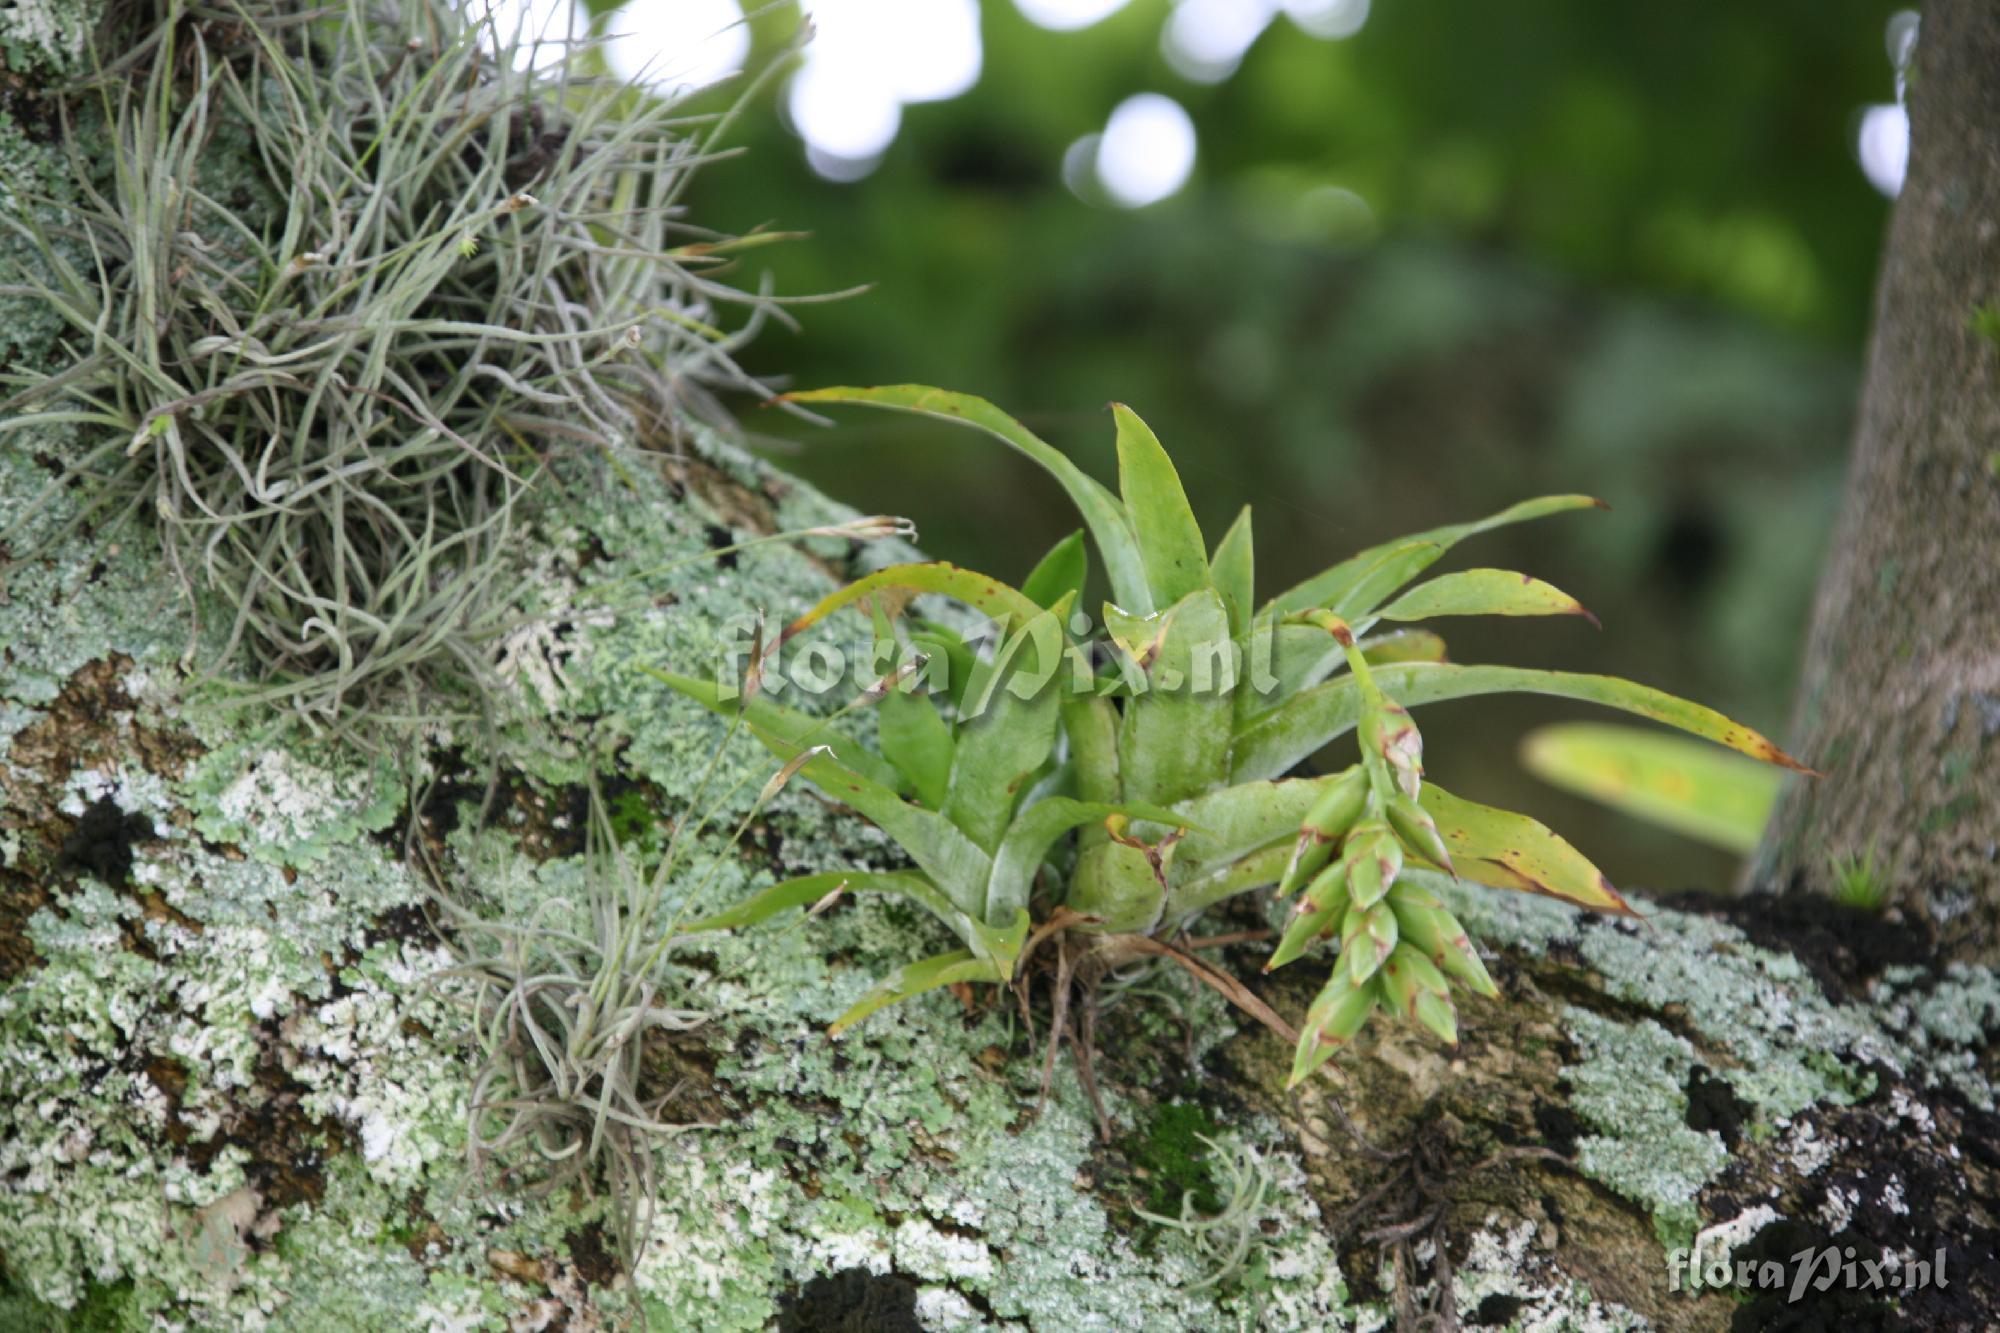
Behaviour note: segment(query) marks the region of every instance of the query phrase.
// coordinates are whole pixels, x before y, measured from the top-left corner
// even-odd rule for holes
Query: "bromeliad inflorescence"
[[[893,892],[921,902],[957,935],[962,948],[903,966],[839,1019],[835,1031],[917,992],[958,982],[1018,983],[1042,945],[1056,946],[1056,1028],[1062,1028],[1070,991],[1144,957],[1169,957],[1273,1028],[1297,1038],[1294,1083],[1324,1061],[1380,1008],[1412,1018],[1448,1042],[1457,1038],[1450,982],[1489,996],[1495,988],[1464,930],[1433,892],[1449,875],[1619,913],[1631,910],[1592,863],[1534,819],[1457,798],[1423,777],[1421,737],[1404,705],[1517,690],[1618,707],[1788,768],[1799,766],[1764,737],[1707,708],[1616,677],[1445,662],[1442,639],[1408,624],[1457,615],[1589,614],[1553,586],[1510,570],[1474,569],[1407,586],[1462,539],[1508,524],[1596,504],[1586,496],[1551,496],[1369,549],[1258,605],[1247,508],[1212,550],[1205,543],[1169,457],[1139,417],[1117,405],[1118,495],[982,399],[904,385],[798,393],[796,401],[875,405],[974,425],[1036,460],[1063,485],[1082,513],[1113,592],[1101,615],[1109,645],[1088,643],[1089,618],[1075,614],[1088,570],[1082,532],[1057,545],[1018,588],[946,563],[905,564],[880,571],[837,591],[788,627],[777,644],[846,607],[870,611],[878,650],[912,654],[880,701],[879,753],[825,733],[822,722],[747,689],[662,671],[661,680],[748,727],[822,790],[874,821],[910,855],[911,871],[836,871],[781,883],[694,928],[740,927],[841,890]],[[1290,963],[1322,940],[1339,941],[1333,972],[1297,1033],[1244,987],[1176,941],[1182,929],[1215,903],[1272,885],[1299,900],[1268,967]],[[925,593],[951,598],[990,620],[998,635],[982,652],[949,627],[906,614]],[[1359,732],[1360,763],[1324,777],[1284,776],[1348,730]]]

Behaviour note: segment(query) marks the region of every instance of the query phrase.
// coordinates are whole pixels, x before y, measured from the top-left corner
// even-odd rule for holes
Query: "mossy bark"
[[[1662,909],[1643,926],[1584,917],[1546,901],[1466,891],[1456,909],[1488,948],[1503,999],[1468,1004],[1458,1049],[1382,1020],[1322,1078],[1286,1094],[1287,1049],[1171,975],[1144,979],[1107,1010],[1102,1077],[1123,1146],[1146,1140],[1169,1155],[1098,1145],[1070,1065],[1036,1116],[1038,1064],[1005,996],[927,994],[834,1044],[822,1031],[876,977],[937,941],[897,906],[860,895],[810,924],[718,936],[701,959],[711,1022],[659,1055],[677,1116],[708,1127],[666,1143],[652,1244],[632,1274],[607,1256],[599,1205],[488,1189],[464,1172],[464,1103],[478,1057],[462,1037],[419,881],[400,860],[401,781],[245,719],[195,724],[177,607],[141,539],[116,547],[81,539],[6,571],[0,630],[0,1086],[33,1094],[0,1098],[0,1328],[273,1327],[305,1330],[631,1326],[705,1330],[827,1326],[836,1305],[876,1328],[914,1309],[928,1328],[1376,1328],[1443,1293],[1442,1326],[1721,1329],[1740,1307],[1727,1295],[1670,1292],[1666,1242],[1756,1243],[1783,1218],[1786,1244],[1946,1247],[1953,1285],[1905,1303],[1913,1326],[1984,1329],[2000,1314],[1990,1034],[2000,1020],[2000,986],[1989,971],[1918,972],[1898,930],[1857,917],[1830,939]],[[725,565],[685,564],[719,538],[836,522],[848,512],[719,443],[699,454],[629,456],[630,485],[550,507],[521,545],[546,594],[583,608],[530,644],[550,669],[523,682],[498,754],[508,773],[489,830],[497,867],[543,908],[577,892],[581,755],[602,755],[644,837],[695,804],[719,725],[647,681],[636,665],[706,663],[729,617],[802,605],[884,553],[824,541],[763,547]],[[780,875],[874,862],[885,849],[854,815],[792,789],[737,848],[717,845],[716,907]],[[1210,1168],[1161,1127],[1196,1123],[1257,1154],[1271,1187],[1246,1220],[1240,1270],[1210,1284],[1218,1255],[1145,1217]],[[0,521],[16,512],[75,438],[24,431],[0,455]],[[1245,944],[1217,957],[1289,1016],[1305,1007],[1320,961],[1256,982],[1263,951]],[[472,849],[479,788],[442,752],[427,821],[454,820]],[[715,787],[756,790],[769,765],[738,747]],[[589,592],[611,588],[638,609],[590,616]],[[1859,1327],[1874,1299],[1833,1294]],[[8,332],[35,331],[32,309],[11,311]]]
[[[1827,776],[1794,784],[1781,804],[1752,877],[1763,886],[1824,888],[1835,856],[1875,854],[1899,893],[1937,924],[1948,953],[1991,959],[2000,949],[2000,354],[1989,312],[2000,312],[2000,9],[1984,0],[1941,0],[1925,7],[1908,86],[1911,165],[1887,238],[1848,491],[1817,601],[1791,748]]]

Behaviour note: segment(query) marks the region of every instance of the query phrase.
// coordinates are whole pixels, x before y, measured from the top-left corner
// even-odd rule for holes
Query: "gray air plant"
[[[614,442],[674,439],[694,413],[722,418],[711,391],[732,384],[764,397],[730,356],[778,306],[714,280],[735,251],[775,237],[722,238],[686,225],[679,194],[705,153],[704,125],[618,81],[582,76],[583,61],[534,62],[477,7],[430,0],[302,5],[276,0],[172,0],[60,111],[109,141],[104,174],[72,146],[73,205],[44,201],[4,220],[40,255],[43,271],[4,291],[40,300],[67,325],[61,366],[0,369],[0,431],[64,425],[81,436],[76,453],[1,541],[27,560],[28,520],[66,492],[76,503],[54,538],[85,524],[105,541],[128,519],[146,517],[195,616],[189,658],[198,655],[204,602],[220,621],[202,667],[251,678],[222,692],[235,703],[275,703],[320,731],[403,714],[435,718],[441,702],[484,704],[496,641],[513,623],[510,552],[524,497],[555,458],[587,459],[586,476],[615,470]],[[718,327],[731,304],[748,311],[732,331]]]
[[[1789,768],[1799,766],[1764,737],[1705,707],[1615,677],[1446,662],[1438,636],[1405,626],[1449,616],[1585,614],[1570,596],[1511,570],[1473,569],[1409,585],[1459,541],[1502,525],[1595,505],[1587,496],[1552,496],[1368,549],[1261,603],[1253,596],[1251,518],[1246,509],[1212,550],[1203,539],[1170,459],[1138,415],[1115,406],[1120,493],[1114,494],[988,402],[931,388],[901,386],[795,394],[805,402],[869,404],[974,425],[1034,459],[1059,480],[1081,512],[1113,591],[1101,617],[1112,651],[1093,656],[1071,617],[1087,573],[1081,532],[1057,547],[1018,589],[943,562],[892,566],[841,589],[789,626],[787,636],[845,607],[870,607],[879,639],[918,594],[952,597],[997,624],[998,649],[978,654],[938,624],[922,623],[911,641],[957,666],[942,689],[923,690],[925,665],[882,693],[879,754],[844,739],[803,763],[801,775],[879,825],[915,863],[905,872],[840,871],[783,882],[696,928],[738,927],[845,889],[900,894],[925,906],[957,935],[961,948],[902,966],[835,1023],[836,1031],[899,999],[956,982],[1018,982],[1039,945],[1058,940],[1058,1026],[1070,982],[1148,957],[1169,957],[1295,1042],[1294,1085],[1337,1051],[1379,1008],[1456,1042],[1452,987],[1496,994],[1475,947],[1435,891],[1453,877],[1624,914],[1630,908],[1588,859],[1533,819],[1459,798],[1423,778],[1423,741],[1405,706],[1516,690],[1617,707]],[[1223,900],[1273,885],[1296,904],[1266,970],[1328,944],[1338,952],[1297,1033],[1243,986],[1178,943],[1187,924]],[[821,724],[752,692],[661,671],[664,681],[725,715],[739,715],[779,758],[796,761]],[[1285,776],[1347,731],[1358,735],[1359,763],[1326,776]]]

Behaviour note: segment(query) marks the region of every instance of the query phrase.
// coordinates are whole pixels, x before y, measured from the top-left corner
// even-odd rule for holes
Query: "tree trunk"
[[[1833,858],[1874,854],[1900,902],[1939,925],[1942,945],[1956,955],[1991,957],[2000,942],[2000,550],[2000,345],[1975,327],[1975,315],[2000,299],[2000,8],[1981,0],[1941,0],[1925,7],[1909,88],[1912,151],[1909,173],[1889,231],[1847,497],[1817,601],[1794,727],[1795,751],[1827,775],[1794,783],[1776,814],[1754,874],[1771,887],[1825,887]]]

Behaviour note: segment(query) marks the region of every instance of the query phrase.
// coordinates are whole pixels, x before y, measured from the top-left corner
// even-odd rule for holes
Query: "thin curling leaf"
[[[1082,529],[1057,542],[1021,583],[1021,593],[1040,607],[1051,608],[1066,599],[1072,602],[1081,597],[1088,575],[1088,552]]]
[[[1633,911],[1594,864],[1548,828],[1527,816],[1459,799],[1433,783],[1425,783],[1418,798],[1450,849],[1459,876],[1496,887],[1552,896],[1594,910],[1630,915]]]
[[[1714,710],[1670,694],[1617,677],[1494,666],[1466,666],[1444,663],[1399,663],[1376,669],[1374,679],[1384,692],[1407,707],[1458,698],[1510,692],[1540,694],[1599,704],[1646,717],[1784,768],[1811,772],[1765,737]],[[1256,717],[1240,730],[1232,757],[1232,775],[1237,781],[1280,775],[1355,725],[1364,707],[1358,684],[1345,677],[1318,684]]]
[[[1543,780],[1637,818],[1731,851],[1748,854],[1758,845],[1783,779],[1775,771],[1708,745],[1648,729],[1614,724],[1574,723],[1542,727],[1525,738],[1520,751],[1525,768]]]
[[[934,593],[958,600],[1006,627],[1027,623],[1043,609],[1004,582],[946,562],[899,564],[876,572],[836,590],[784,628],[777,643],[782,644],[838,610],[875,598],[884,598],[899,612],[893,594],[902,594],[902,603],[921,593]]]
[[[1016,911],[1026,908],[1036,873],[1053,845],[1063,835],[1080,826],[1116,816],[1147,820],[1180,827],[1188,822],[1174,812],[1142,803],[1107,803],[1056,796],[1037,801],[1015,816],[993,857],[993,869],[986,896],[985,915],[988,921],[1010,919]]]
[[[1440,617],[1480,615],[1515,616],[1577,615],[1598,624],[1597,619],[1579,601],[1552,585],[1519,572],[1482,568],[1443,575],[1412,588],[1379,610],[1379,618],[1403,623]]]
[[[1073,461],[984,399],[915,384],[870,388],[836,387],[784,395],[781,401],[804,403],[847,403],[879,407],[966,424],[987,432],[1037,462],[1061,484],[1084,519],[1104,561],[1116,600],[1137,613],[1153,610],[1145,568],[1124,505],[1109,490],[1082,471]]]
[[[1114,403],[1120,488],[1156,608],[1172,606],[1191,593],[1210,586],[1206,546],[1175,467],[1149,427],[1125,405]]]
[[[883,756],[908,782],[920,801],[931,809],[940,809],[944,804],[952,767],[955,747],[952,732],[929,698],[893,689],[881,699],[877,709],[879,742]]]
[[[744,703],[738,690],[640,663],[640,670],[724,717],[734,717],[740,711],[747,724],[800,748],[815,745],[829,746],[837,762],[877,784],[893,789],[900,784],[896,769],[849,737],[834,732],[823,719],[778,704],[761,694]]]
[[[976,956],[1009,964],[1017,956],[1025,933],[1025,918],[1017,919],[1012,930],[997,930],[963,911],[925,877],[912,872],[832,871],[796,878],[770,886],[733,907],[687,924],[683,929],[690,933],[738,929],[762,922],[785,910],[811,908],[836,892],[893,894],[921,904],[956,934]]]
[[[1240,641],[1249,631],[1254,614],[1254,562],[1251,509],[1246,505],[1216,546],[1210,560],[1210,578],[1215,588],[1222,596],[1228,612],[1231,636]]]
[[[880,982],[829,1026],[828,1036],[835,1037],[881,1009],[928,991],[963,982],[1006,982],[1010,970],[995,960],[978,958],[968,951],[960,950],[905,965]]]
[[[1507,525],[1580,508],[1603,507],[1602,502],[1584,495],[1555,495],[1522,502],[1481,520],[1436,528],[1363,551],[1277,596],[1259,614],[1280,614],[1325,606],[1348,618],[1358,618],[1465,538]]]

